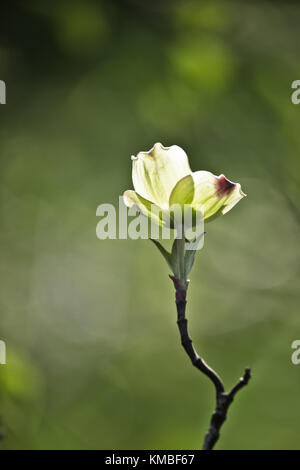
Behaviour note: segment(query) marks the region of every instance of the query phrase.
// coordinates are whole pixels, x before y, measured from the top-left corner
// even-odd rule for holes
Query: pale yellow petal
[[[207,171],[199,171],[192,174],[194,182],[194,196],[192,206],[201,205],[204,215],[204,220],[210,220],[218,216],[226,213],[245,196],[241,189],[240,184],[231,182],[224,175],[216,176]]]
[[[133,165],[132,175],[134,188],[139,195],[146,199],[155,203],[162,208],[167,209],[169,204],[169,198],[172,190],[178,181],[185,176],[191,173],[187,155],[179,146],[174,145],[170,147],[163,147],[161,143],[156,143],[152,149],[148,152],[140,152],[136,157],[132,157]]]
[[[126,206],[130,208],[136,206],[142,214],[153,220],[157,225],[161,226],[165,224],[163,220],[163,212],[158,206],[144,198],[132,190],[126,190],[123,195],[123,199]]]

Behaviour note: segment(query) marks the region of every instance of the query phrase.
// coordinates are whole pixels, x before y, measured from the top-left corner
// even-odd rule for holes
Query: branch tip
[[[199,356],[194,347],[188,332],[188,322],[185,315],[186,305],[186,297],[189,281],[184,282],[174,276],[169,275],[174,285],[176,293],[177,323],[179,329],[181,340],[181,344],[189,357],[193,365],[209,378],[215,386],[216,394],[216,408],[211,418],[210,426],[204,441],[203,450],[211,450],[219,438],[221,426],[226,419],[228,409],[238,391],[248,384],[251,377],[251,370],[248,366],[245,370],[243,375],[229,393],[226,393],[222,380],[216,372]]]

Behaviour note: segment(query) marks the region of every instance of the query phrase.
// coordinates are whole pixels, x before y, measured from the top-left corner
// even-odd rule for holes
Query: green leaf
[[[151,239],[150,239],[155,245],[159,250],[160,252],[163,256],[167,262],[172,271],[173,271],[173,268],[171,260],[171,255],[157,240]]]
[[[178,278],[180,277],[180,268],[178,243],[178,239],[176,238],[175,238],[173,243],[171,255],[173,270],[174,275]]]
[[[199,243],[201,239],[204,235],[204,233],[202,233],[196,238],[192,241],[189,241],[189,243],[193,243],[195,245],[195,249],[186,250],[185,253],[184,263],[185,273],[185,277],[186,279],[191,270],[193,266],[197,249]]]
[[[179,276],[179,262],[178,258],[177,243],[175,238],[172,248],[172,252],[170,254],[157,240],[151,239],[150,239],[155,245],[163,256],[174,275],[178,278]]]

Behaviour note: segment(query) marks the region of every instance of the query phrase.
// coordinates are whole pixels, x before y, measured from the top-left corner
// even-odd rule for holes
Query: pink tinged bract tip
[[[223,174],[219,176],[216,182],[217,189],[217,193],[219,197],[228,196],[233,190],[236,184],[227,179]]]

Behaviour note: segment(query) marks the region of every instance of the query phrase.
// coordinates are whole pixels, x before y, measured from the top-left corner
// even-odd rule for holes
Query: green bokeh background
[[[193,170],[205,169],[240,182],[248,197],[227,215],[208,225],[204,248],[197,256],[189,290],[188,313],[192,338],[198,350],[222,376],[228,389],[234,384],[246,365],[252,368],[253,380],[238,396],[224,425],[217,449],[300,449],[300,367],[291,363],[291,341],[300,339],[299,282],[299,243],[300,107],[291,103],[291,82],[300,78],[299,45],[300,6],[297,2],[181,1],[30,1],[20,3],[9,2],[1,7],[0,56],[0,78],[7,84],[7,105],[0,105],[0,223],[0,338],[7,344],[7,365],[0,365],[0,414],[3,434],[1,449],[199,449],[215,403],[212,385],[192,367],[181,347],[177,330],[173,288],[168,277],[168,268],[153,245],[146,241],[96,239],[96,207],[103,202],[117,204],[120,193],[132,187],[130,155],[149,148],[157,141],[167,145],[178,144],[186,150]]]

